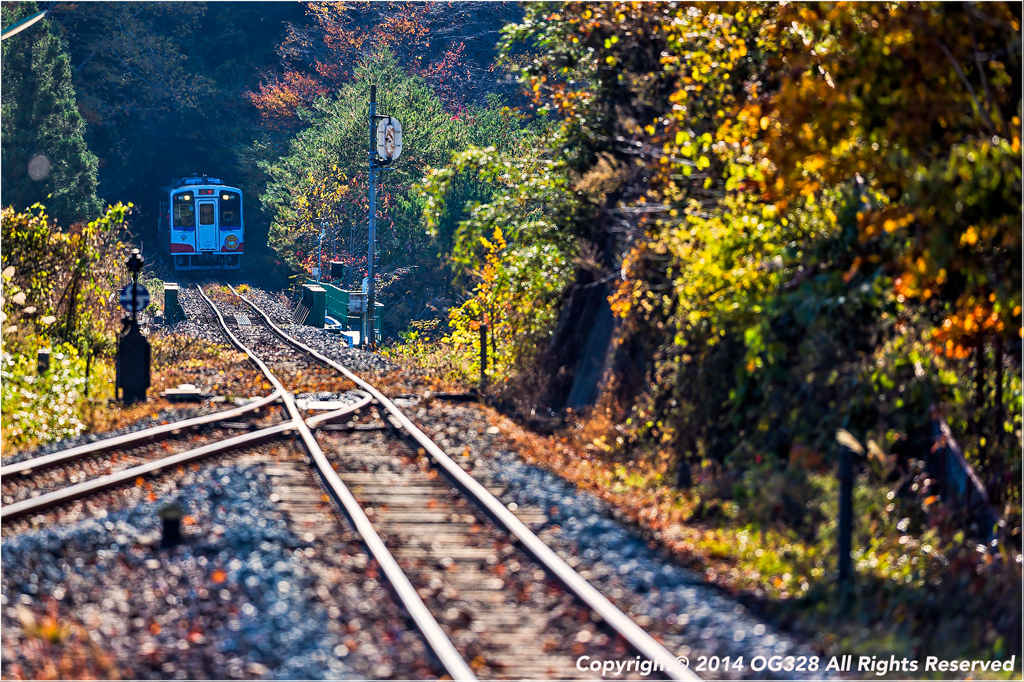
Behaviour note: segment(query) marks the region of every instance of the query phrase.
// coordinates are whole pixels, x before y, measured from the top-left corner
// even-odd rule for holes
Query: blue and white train
[[[161,188],[158,225],[158,235],[162,250],[168,256],[175,271],[203,270],[241,269],[244,246],[243,198],[241,190],[222,184],[219,179],[195,175],[176,180]]]

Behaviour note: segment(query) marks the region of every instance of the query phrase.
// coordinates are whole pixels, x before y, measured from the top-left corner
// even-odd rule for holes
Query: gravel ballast
[[[438,405],[408,409],[407,413],[441,447],[483,484],[506,487],[500,501],[507,505],[538,507],[547,511],[547,521],[531,528],[588,580],[649,632],[664,638],[663,643],[673,654],[686,656],[695,664],[698,656],[745,657],[745,672],[719,670],[712,675],[716,678],[765,677],[801,677],[800,673],[753,672],[749,667],[754,656],[816,656],[814,652],[781,633],[715,587],[705,583],[701,576],[648,547],[645,541],[616,519],[609,505],[592,494],[584,492],[554,474],[526,463],[498,437],[498,429],[489,425],[483,413],[471,406]],[[802,674],[815,679],[827,677],[822,660],[820,670]]]
[[[48,609],[87,628],[93,644],[108,652],[124,677],[145,679],[224,678],[350,679],[388,677],[423,677],[425,650],[417,633],[409,631],[387,592],[365,574],[366,560],[358,543],[319,546],[312,534],[295,535],[274,503],[262,462],[250,461],[228,466],[209,466],[182,476],[177,493],[101,517],[28,532],[3,540],[3,676],[10,677],[15,666],[28,677],[39,671],[40,661],[32,660],[27,623],[40,620]],[[186,513],[183,544],[170,549],[159,549],[161,531],[157,511],[173,501]]]
[[[236,403],[227,404],[204,402],[198,405],[161,410],[156,415],[146,416],[130,425],[111,431],[95,433],[84,433],[74,437],[46,444],[35,449],[22,452],[17,452],[3,458],[3,465],[10,464],[68,449],[73,447],[155,427],[164,423],[184,420],[236,407]],[[238,400],[239,405],[249,399]]]

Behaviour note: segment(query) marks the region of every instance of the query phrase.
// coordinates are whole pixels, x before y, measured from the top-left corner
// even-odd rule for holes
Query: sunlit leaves
[[[0,376],[2,387],[2,405],[4,440],[7,446],[17,448],[34,441],[49,442],[78,435],[85,429],[81,403],[86,383],[84,368],[85,362],[74,347],[67,344],[57,344],[51,348],[51,369],[42,375],[37,373],[35,355],[20,347],[13,353],[7,348],[0,357]]]
[[[860,174],[872,186],[883,190],[888,200],[865,210],[859,221],[864,243],[872,249],[885,234],[900,233],[904,241],[885,241],[898,270],[893,295],[901,302],[917,301],[945,315],[938,336],[957,336],[951,351],[960,357],[993,333],[1016,334],[1020,328],[1019,318],[1009,324],[1020,290],[1020,266],[1002,267],[1007,254],[1020,252],[1020,147],[1019,94],[1020,53],[1015,49],[996,59],[995,52],[1020,42],[1020,23],[1006,3],[961,6],[926,3],[903,4],[803,4],[780,7],[778,22],[770,25],[764,39],[779,48],[772,64],[795,63],[801,68],[782,72],[776,91],[746,107],[768,113],[760,119],[767,134],[763,157],[771,161],[773,181],[764,186],[780,205]],[[986,301],[993,293],[1003,312],[1000,324],[963,329],[974,300]],[[972,220],[961,220],[966,205]],[[981,231],[991,238],[979,242]]]
[[[926,411],[942,359],[914,360],[928,369],[910,371],[902,353],[920,352],[930,337],[933,349],[956,359],[998,333],[1005,340],[1020,333],[1020,220],[1019,21],[1006,3],[984,5],[813,3],[755,6],[654,3],[532,4],[523,23],[506,30],[507,41],[536,49],[523,66],[522,80],[538,109],[558,113],[567,168],[582,174],[592,171],[604,154],[635,158],[645,191],[623,210],[660,207],[639,219],[621,266],[624,277],[611,303],[623,322],[623,363],[653,367],[644,378],[623,380],[623,385],[651,387],[633,412],[659,416],[666,427],[636,428],[637,441],[676,439],[683,451],[711,453],[716,461],[745,462],[752,441],[771,451],[796,434],[813,439],[825,419],[868,424],[891,418],[894,424]],[[892,336],[910,336],[910,346],[887,346]],[[964,395],[943,394],[963,406]]]
[[[471,204],[455,230],[452,259],[467,269],[473,283],[472,296],[463,305],[450,311],[450,342],[462,350],[468,367],[479,368],[479,325],[489,325],[494,377],[506,378],[513,369],[520,368],[536,351],[536,344],[552,328],[557,317],[557,297],[571,275],[571,242],[565,234],[568,219],[577,209],[577,199],[570,190],[564,163],[547,159],[528,144],[509,149],[471,147],[453,157],[452,162],[444,168],[430,170],[415,190],[424,203],[424,219],[427,229],[435,233],[450,203],[453,184],[464,177],[492,188],[489,202]]]

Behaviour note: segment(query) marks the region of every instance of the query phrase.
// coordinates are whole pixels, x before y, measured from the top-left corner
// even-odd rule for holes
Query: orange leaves
[[[265,122],[270,125],[290,124],[297,120],[298,107],[307,106],[317,97],[326,94],[327,90],[316,80],[302,73],[295,71],[288,71],[282,75],[270,77],[262,82],[258,92],[249,92],[248,96],[253,105],[259,110]]]
[[[943,322],[932,334],[929,345],[936,353],[955,359],[962,359],[968,357],[970,353],[985,337],[1004,332],[1007,328],[1007,314],[995,309],[994,302],[986,298],[981,300],[958,301],[958,310],[947,316]],[[1019,317],[1020,310],[1018,306],[1014,310],[1013,317]]]
[[[877,238],[884,234],[891,234],[912,224],[916,215],[905,207],[897,206],[891,206],[878,211],[858,212],[857,217],[860,242],[867,242]]]

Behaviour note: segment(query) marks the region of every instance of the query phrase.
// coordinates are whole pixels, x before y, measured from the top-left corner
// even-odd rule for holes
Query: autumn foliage
[[[465,7],[476,3],[432,2],[310,2],[307,6],[307,21],[302,24],[291,24],[278,50],[282,63],[282,71],[265,73],[259,89],[249,93],[250,102],[260,111],[266,125],[288,127],[298,124],[298,108],[309,106],[318,96],[332,94],[353,78],[355,66],[386,49],[395,55],[403,69],[424,79],[450,111],[457,112],[472,102],[479,104],[484,93],[493,88],[494,77],[486,77],[491,68],[491,54],[476,54],[452,31],[458,22],[467,20],[472,12],[481,10]],[[497,6],[498,13],[510,11],[505,6]],[[483,10],[495,14],[493,9],[484,6]]]
[[[963,536],[981,532],[923,472],[932,453],[931,415],[945,414],[1006,526],[996,533],[1008,549],[1020,547],[1021,401],[1021,15],[1019,3],[610,3],[531,3],[522,22],[506,29],[506,52],[525,51],[521,79],[537,113],[552,115],[558,128],[538,154],[558,161],[582,209],[557,220],[563,232],[592,247],[597,271],[615,280],[610,304],[619,322],[597,413],[618,426],[599,439],[603,458],[675,467],[679,484],[701,498],[694,520],[788,530],[815,552],[833,542],[835,525],[823,506],[842,431],[863,442],[860,543],[874,552],[910,532],[936,539],[946,557],[961,557]],[[595,268],[579,267],[558,330],[591,323],[571,301],[593,283]],[[978,560],[1010,575],[1015,548]],[[980,647],[1003,647],[991,632],[973,642]],[[1019,634],[1020,620],[1000,611],[1001,622]],[[984,599],[991,609],[999,603],[995,586]]]

